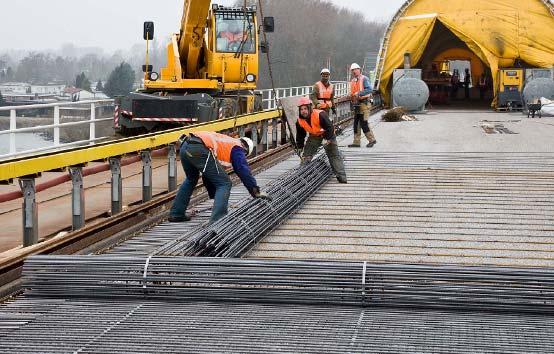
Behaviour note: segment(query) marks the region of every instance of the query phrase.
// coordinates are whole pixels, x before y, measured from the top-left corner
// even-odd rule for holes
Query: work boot
[[[376,142],[376,140],[370,128],[369,131],[365,132],[364,134],[366,138],[368,141],[367,147],[372,147]]]
[[[187,222],[191,220],[191,219],[189,216],[185,215],[183,216],[169,216],[168,221],[173,223],[180,222]]]
[[[354,134],[354,139],[352,144],[348,145],[348,147],[361,147],[361,133],[359,132]]]
[[[343,184],[347,184],[347,178],[344,176],[336,176],[338,182]]]

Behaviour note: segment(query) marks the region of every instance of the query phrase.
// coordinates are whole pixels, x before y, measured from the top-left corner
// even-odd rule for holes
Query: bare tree
[[[385,24],[368,22],[361,13],[355,12],[340,8],[329,2],[320,0],[261,0],[265,16],[271,16],[275,18],[276,28],[275,33],[269,34],[271,66],[273,71],[276,86],[284,87],[310,84],[318,80],[320,70],[331,62],[332,80],[346,80],[348,72],[347,68],[353,62],[358,62],[362,65],[368,52],[378,50]],[[270,88],[267,62],[266,58],[260,57],[260,77],[259,88]]]

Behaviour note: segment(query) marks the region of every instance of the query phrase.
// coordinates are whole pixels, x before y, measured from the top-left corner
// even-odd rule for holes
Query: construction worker
[[[367,147],[373,147],[377,142],[369,126],[369,118],[371,106],[370,101],[372,90],[370,80],[361,73],[361,67],[356,63],[352,63],[351,68],[352,78],[350,88],[350,97],[352,105],[354,109],[354,139],[352,144],[348,145],[348,147],[361,147],[361,137],[360,126],[363,131],[368,141]]]
[[[312,101],[306,97],[302,97],[298,103],[299,113],[299,117],[296,124],[296,144],[298,148],[303,149],[303,156],[302,154],[303,163],[309,162],[322,144],[328,157],[333,172],[340,183],[347,183],[347,179],[344,164],[338,148],[334,127],[327,113],[323,110],[313,109]],[[306,144],[305,143],[307,132],[309,135]],[[322,140],[327,140],[324,144]]]
[[[458,91],[460,84],[460,77],[458,69],[454,69],[453,72],[451,79],[451,97],[453,100],[457,99]]]
[[[334,85],[330,83],[330,69],[325,68],[320,71],[321,80],[314,84],[312,92],[310,96],[313,104],[316,109],[324,110],[328,115],[332,111],[336,115],[336,111]]]
[[[469,68],[467,68],[465,69],[464,78],[463,86],[464,86],[465,99],[468,100],[470,99],[470,92],[471,76]]]
[[[223,51],[232,51],[236,50],[239,46],[244,37],[244,34],[241,26],[233,21],[222,21],[217,24],[218,31],[217,40],[218,50]]]
[[[226,215],[228,210],[228,202],[232,185],[230,178],[224,168],[232,165],[234,171],[239,177],[245,187],[254,198],[271,199],[267,194],[261,191],[251,173],[246,157],[252,153],[254,146],[253,140],[245,137],[238,139],[222,134],[206,131],[200,131],[191,134],[185,138],[180,148],[180,158],[186,177],[179,189],[170,211],[169,222],[180,222],[189,221],[190,217],[185,214],[194,188],[198,181],[200,174],[209,196],[214,202],[210,222],[214,222]]]
[[[482,73],[479,79],[479,83],[478,83],[480,95],[480,100],[484,100],[488,85],[487,81],[487,77],[485,73]]]

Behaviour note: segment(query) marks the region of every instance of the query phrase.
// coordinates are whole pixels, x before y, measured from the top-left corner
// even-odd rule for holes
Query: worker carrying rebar
[[[361,73],[361,67],[356,63],[352,63],[351,68],[352,78],[350,88],[350,97],[354,115],[354,122],[353,126],[354,132],[354,139],[352,144],[348,145],[348,147],[361,147],[361,137],[360,126],[368,141],[367,147],[373,147],[377,142],[369,125],[369,119],[371,108],[370,100],[372,91],[370,80]]]
[[[228,202],[232,185],[230,178],[224,168],[232,166],[234,171],[239,177],[245,187],[254,198],[271,199],[268,195],[260,190],[255,179],[252,175],[247,160],[247,155],[251,154],[254,148],[254,143],[250,138],[244,137],[239,139],[214,132],[201,131],[192,133],[184,139],[179,152],[182,166],[187,177],[180,187],[170,210],[169,222],[180,222],[189,221],[190,217],[185,214],[193,191],[201,173],[204,186],[208,192],[209,197],[214,200],[210,222],[214,222],[226,215],[228,211]]]
[[[303,150],[302,159],[303,163],[310,162],[322,144],[327,155],[333,172],[340,183],[347,183],[347,179],[343,160],[339,151],[334,127],[327,113],[323,110],[313,109],[311,100],[306,97],[302,97],[298,103],[299,113],[299,117],[296,123],[296,147]],[[308,139],[306,140],[307,133],[309,133]],[[326,140],[325,144],[322,140]]]
[[[315,83],[310,97],[315,108],[317,109],[324,110],[328,114],[332,111],[336,117],[337,112],[336,109],[335,98],[334,85],[330,81],[330,76],[331,74],[329,69],[325,68],[320,71],[321,80]]]

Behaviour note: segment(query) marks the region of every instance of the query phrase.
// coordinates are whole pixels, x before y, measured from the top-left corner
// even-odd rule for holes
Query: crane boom
[[[181,22],[180,36],[178,42],[178,46],[181,59],[186,65],[183,71],[186,78],[192,79],[199,77],[198,72],[198,65],[203,43],[203,39],[206,27],[211,0],[184,0],[183,14]]]

